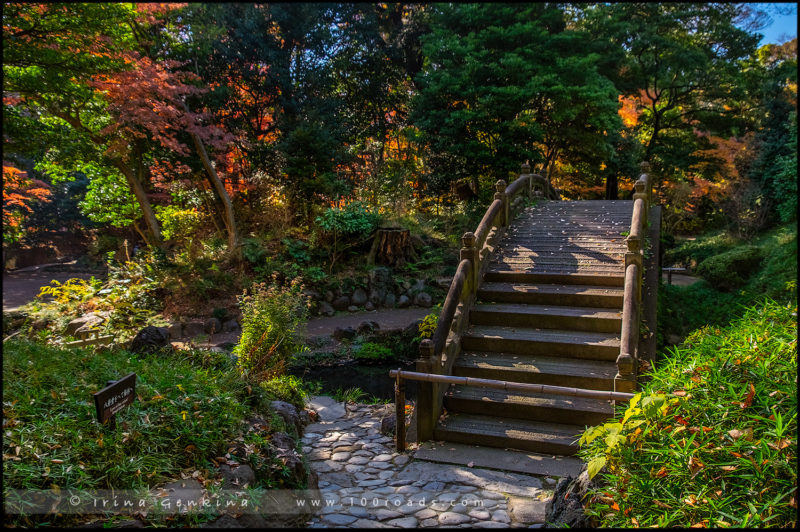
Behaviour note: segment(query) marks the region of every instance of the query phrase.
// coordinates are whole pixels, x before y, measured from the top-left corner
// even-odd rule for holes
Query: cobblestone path
[[[395,453],[392,438],[381,435],[379,415],[385,406],[350,405],[342,417],[309,425],[302,441],[312,469],[318,474],[321,495],[320,508],[308,526],[312,528],[347,527],[397,528],[434,527],[495,528],[540,527],[544,521],[545,506],[551,497],[557,479],[415,460],[407,453]]]

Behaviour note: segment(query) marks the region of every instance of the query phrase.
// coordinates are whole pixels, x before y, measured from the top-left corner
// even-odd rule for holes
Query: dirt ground
[[[90,279],[93,275],[97,278],[98,274],[76,272],[50,272],[37,269],[26,269],[26,271],[20,271],[9,273],[4,272],[2,289],[3,297],[3,312],[15,311],[24,304],[34,300],[35,296],[39,293],[40,287],[50,285],[50,280],[56,280],[62,283],[73,278]]]

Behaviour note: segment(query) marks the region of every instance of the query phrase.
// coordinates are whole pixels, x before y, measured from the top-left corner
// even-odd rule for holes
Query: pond
[[[310,367],[293,368],[289,370],[290,374],[298,376],[307,381],[319,381],[322,385],[322,394],[327,395],[333,394],[338,389],[345,390],[356,387],[370,395],[383,400],[394,400],[394,380],[389,375],[389,371],[398,368],[409,371],[414,371],[414,361],[396,361],[388,364],[348,364],[325,367]],[[416,395],[416,382],[407,380],[406,389],[406,399],[414,399]]]

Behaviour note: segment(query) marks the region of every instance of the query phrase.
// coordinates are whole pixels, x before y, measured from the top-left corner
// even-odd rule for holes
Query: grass
[[[220,481],[212,458],[230,453],[242,463],[249,463],[255,470],[259,488],[294,487],[284,484],[288,474],[269,446],[270,433],[280,431],[293,432],[268,408],[270,397],[262,389],[243,381],[226,355],[200,351],[140,358],[122,350],[105,351],[94,354],[87,350],[58,348],[14,339],[4,343],[3,372],[3,465],[4,489],[145,489],[181,477],[181,473],[199,472],[197,478],[208,487],[216,486]],[[113,431],[96,423],[92,395],[109,381],[131,373],[137,373],[136,400],[117,416],[117,429]],[[270,426],[263,431],[250,431],[246,419],[260,413]]]
[[[672,334],[684,337],[690,332],[704,325],[725,325],[735,318],[743,315],[745,309],[768,297],[778,301],[788,301],[796,298],[797,280],[797,226],[783,226],[768,232],[746,243],[734,244],[721,233],[714,233],[707,237],[700,237],[695,241],[684,244],[679,249],[692,253],[687,257],[698,262],[748,245],[759,248],[764,260],[739,289],[729,292],[717,290],[704,280],[686,287],[663,285],[659,287],[658,331],[659,345],[663,345],[663,339]]]
[[[391,399],[384,399],[374,396],[372,396],[358,387],[354,387],[343,389],[340,387],[335,390],[331,395],[336,401],[350,403],[373,404],[373,405],[380,404],[390,403]]]
[[[794,527],[797,520],[797,305],[767,301],[750,308],[727,327],[705,327],[693,333],[681,347],[673,349],[669,358],[650,375],[652,379],[630,403],[630,408],[609,423],[587,430],[583,437],[581,454],[589,463],[590,474],[606,465],[600,475],[607,484],[593,491],[587,510],[600,527],[762,527]]]

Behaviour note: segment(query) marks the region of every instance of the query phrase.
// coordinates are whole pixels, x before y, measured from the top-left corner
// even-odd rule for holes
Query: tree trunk
[[[616,175],[609,174],[606,179],[605,200],[618,200],[618,181]]]
[[[160,231],[160,226],[157,220],[143,185],[136,177],[132,171],[121,160],[115,160],[114,164],[126,178],[142,210],[149,238],[145,241],[148,245],[155,246],[159,248],[163,248],[163,242]]]
[[[417,257],[411,241],[409,230],[398,228],[383,228],[377,230],[367,261],[370,265],[375,263],[389,265],[387,266],[401,267],[410,260],[416,260]]]
[[[228,246],[230,251],[234,256],[238,256],[241,252],[233,209],[231,200],[226,190],[210,160],[204,145],[198,135],[191,133],[197,151],[200,157],[215,195],[223,207],[221,214],[228,234]]]

